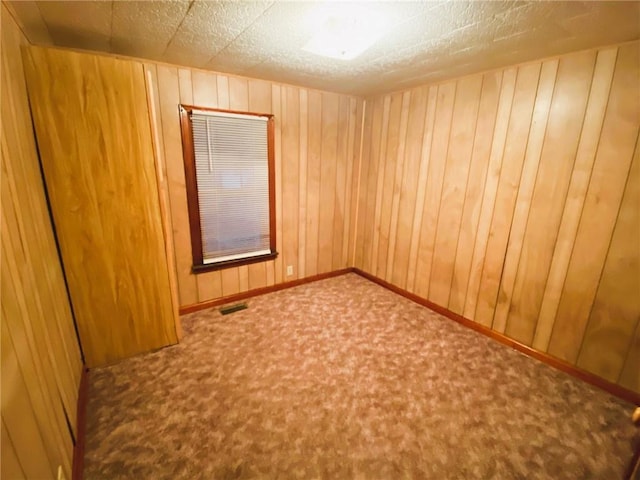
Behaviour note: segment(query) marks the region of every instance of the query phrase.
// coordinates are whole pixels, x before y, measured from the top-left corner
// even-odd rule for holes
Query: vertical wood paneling
[[[352,111],[352,116],[355,115],[354,128],[354,140],[349,154],[351,157],[351,169],[350,218],[348,241],[348,246],[346,254],[346,265],[353,266],[357,265],[356,252],[358,246],[357,237],[359,225],[359,205],[362,165],[362,157],[365,146],[363,145],[365,125],[364,118],[364,114],[367,107],[365,102],[352,99],[352,104],[356,104]]]
[[[282,172],[282,105],[281,101],[283,93],[283,87],[279,85],[272,84],[272,111],[275,120],[274,137],[275,160],[274,164],[275,170],[275,176],[276,236],[276,249],[280,253],[274,262],[274,280],[276,284],[283,283],[283,261],[282,257],[283,245],[283,207],[282,193],[283,189]]]
[[[274,284],[314,275],[347,266],[349,241],[354,246],[355,232],[351,232],[351,224],[355,224],[355,198],[352,188],[357,187],[359,154],[362,101],[355,98],[263,81],[192,69],[157,65],[158,88],[156,93],[160,113],[156,127],[161,133],[169,186],[169,201],[173,226],[180,304],[186,306]],[[190,273],[192,261],[178,111],[178,103],[232,110],[274,114],[275,124],[276,247],[279,254],[277,260],[199,274]],[[287,276],[288,265],[293,266],[293,275]]]
[[[332,263],[331,270],[337,270],[346,266],[342,263],[345,233],[346,205],[345,201],[347,197],[346,186],[348,166],[346,162],[336,162],[336,175],[334,195],[334,209],[332,233],[333,233],[332,244]],[[337,151],[336,156],[340,158],[348,158],[348,146],[350,130],[349,126],[350,112],[350,98],[342,95],[339,100]]]
[[[488,171],[484,185],[479,219],[472,257],[466,296],[464,303],[464,316],[468,318],[474,318],[479,294],[483,270],[483,266],[489,240],[489,232],[496,200],[496,196],[502,168],[503,154],[505,150],[510,114],[513,102],[517,72],[517,68],[511,68],[504,71],[503,75],[497,115],[491,148]]]
[[[403,175],[405,164],[405,153],[409,111],[411,92],[404,92],[402,96],[401,113],[399,125],[397,157],[395,175],[394,173],[393,193],[391,205],[391,217],[389,227],[389,239],[386,272],[385,278],[392,277],[394,263],[393,261],[398,230],[398,222],[400,202],[400,198],[403,185]],[[381,161],[383,161],[382,154]]]
[[[421,225],[420,243],[418,247],[417,258],[415,289],[418,295],[427,297],[430,284],[430,277],[434,250],[435,240],[445,168],[456,90],[456,82],[449,82],[438,86],[437,100],[433,134],[431,142],[431,152],[430,156],[423,214]]]
[[[422,147],[421,157],[419,163],[419,168],[415,208],[413,220],[411,228],[412,230],[409,254],[409,262],[407,272],[407,290],[413,293],[415,290],[415,283],[417,262],[413,261],[417,256],[418,248],[420,240],[422,219],[424,212],[425,195],[431,150],[437,93],[437,87],[431,86],[428,91],[428,102],[425,115],[425,123],[423,136],[421,141]]]
[[[375,165],[375,171],[385,168],[380,159],[384,158],[387,146],[387,130],[389,123],[389,108],[390,102],[379,99],[371,104],[372,112],[371,136],[367,140],[367,144],[371,145],[369,152],[370,157],[367,158],[367,164]],[[366,223],[361,226],[371,232],[372,243],[369,254],[366,259],[369,263],[369,268],[373,271],[377,271],[378,259],[377,253],[380,246],[380,235],[383,228],[381,220],[374,224],[374,219],[380,218],[379,213],[382,200],[383,191],[382,182],[388,175],[376,175],[375,188],[373,184],[368,184],[367,189],[367,195],[372,195],[376,200],[375,210],[367,215]]]
[[[428,99],[428,88],[422,88],[414,91],[411,96],[408,110],[406,144],[404,154],[405,158],[402,179],[399,183],[400,194],[398,208],[397,233],[395,237],[393,271],[391,278],[394,283],[405,288],[406,284],[415,208],[422,148],[422,138],[424,134],[425,111]]]
[[[322,97],[320,92],[314,91],[308,91],[308,129],[306,194],[307,210],[306,232],[305,239],[306,248],[305,263],[305,271],[307,275],[314,275],[318,273],[318,256],[319,234],[320,206],[321,164]]]
[[[3,420],[1,426],[1,435],[0,440],[2,447],[0,450],[0,478],[21,480],[26,478],[19,459]]]
[[[153,64],[145,64],[144,67],[147,91],[147,100],[152,129],[153,147],[155,159],[155,168],[163,230],[165,255],[167,259],[172,304],[176,323],[176,331],[178,339],[182,338],[183,333],[179,317],[179,305],[177,273],[177,267],[175,259],[175,247],[173,237],[173,226],[170,209],[170,202],[164,149],[162,141],[159,99],[155,93],[157,89],[157,67]]]
[[[638,79],[640,75],[639,43],[624,45],[619,50],[609,100],[587,194],[585,201],[549,346],[549,353],[574,363],[577,357],[600,278],[620,205],[640,127],[640,97],[638,93]]]
[[[617,53],[617,48],[610,48],[598,52],[591,92],[570,185],[553,256],[537,323],[533,344],[534,348],[545,351],[548,346],[554,319],[557,311],[579,222],[594,161],[610,90]]]
[[[518,268],[509,309],[507,335],[531,346],[544,290],[544,283],[547,278],[576,155],[595,64],[596,51],[589,51],[563,57],[559,64],[551,106],[548,116],[546,133],[541,153],[535,153],[540,158],[537,173],[523,171],[523,187],[525,183],[535,182],[532,198],[528,189],[524,193],[528,210],[526,229],[519,255]],[[543,95],[544,77],[541,77],[538,98]],[[508,292],[512,286],[507,287],[503,278],[503,292]],[[531,130],[532,134],[535,130],[535,115]],[[504,330],[502,324],[495,329]]]
[[[585,333],[577,365],[615,382],[623,369],[628,350],[632,342],[634,332],[640,320],[637,313],[640,309],[640,213],[640,142],[638,142],[631,169],[626,186],[601,279]]]
[[[322,131],[320,193],[319,234],[318,257],[318,273],[323,273],[331,271],[333,254],[333,219],[335,203],[336,175],[337,162],[335,160],[337,153],[339,107],[340,96],[322,92]]]
[[[463,313],[472,259],[482,204],[483,193],[488,170],[497,112],[502,79],[502,72],[494,72],[483,75],[481,96],[473,145],[470,169],[465,193],[464,204],[456,253],[449,297],[449,309],[459,314]]]
[[[180,305],[198,303],[198,290],[195,276],[191,275],[192,258],[185,182],[184,168],[181,162],[182,158],[182,148],[179,122],[178,105],[180,101],[180,92],[177,68],[170,67],[158,64],[157,68],[160,115],[161,129],[162,139],[166,164],[171,216],[172,221],[179,296]]]
[[[39,425],[40,421],[36,416],[35,407],[31,404],[29,392],[31,388],[38,389],[38,385],[28,385],[21,373],[18,363],[17,353],[13,348],[10,333],[4,327],[0,333],[2,372],[0,398],[0,403],[2,410],[2,419],[11,435],[13,444],[27,478],[53,478],[56,467],[55,462],[57,458],[64,459],[68,470],[71,456],[63,457],[55,451],[60,447],[66,447],[71,444],[71,438],[66,439],[66,445],[60,446],[52,443],[50,438],[42,436],[41,429],[48,429],[46,424]],[[39,411],[40,415],[49,415],[49,411]]]
[[[637,166],[629,172],[640,127],[640,99],[638,93],[639,42],[581,52],[368,99],[366,111],[358,212],[365,225],[359,228],[355,250],[355,266],[519,341],[559,357],[624,386],[640,391],[640,339],[638,294],[640,235]],[[408,116],[403,117],[402,98],[410,97]]]
[[[370,164],[372,123],[373,115],[371,115],[372,103],[369,99],[365,106],[366,115],[363,119],[362,142],[360,165],[358,179],[359,182],[357,190],[358,199],[357,204],[355,224],[354,266],[358,268],[364,269],[365,243],[366,231],[365,227],[366,211],[371,208],[367,198],[368,175],[370,168]]]
[[[360,145],[359,139],[360,135],[359,125],[360,124],[362,112],[358,110],[362,107],[362,102],[358,102],[355,98],[349,98],[349,130],[346,156],[352,160],[348,163],[345,184],[345,212],[343,241],[342,264],[345,267],[352,266],[352,261],[351,252],[355,238],[353,224],[355,216],[355,208],[357,205],[356,197],[358,180],[358,164]]]
[[[299,89],[287,86],[282,89],[282,109],[281,113],[282,127],[282,197],[283,204],[282,223],[283,248],[280,253],[283,263],[283,279],[292,280],[298,278],[298,245],[299,237],[298,233],[299,219],[298,199],[299,195],[299,141],[300,137],[299,118],[300,109],[299,100]],[[286,269],[289,265],[293,267],[293,275],[287,276]]]
[[[493,321],[493,328],[500,331],[504,331],[511,305],[515,279],[519,264],[529,211],[535,183],[539,170],[540,155],[545,135],[558,64],[557,59],[543,63],[541,71],[538,89],[521,177],[521,182],[518,192],[515,209],[508,242],[501,282],[502,286],[495,310]]]
[[[465,194],[468,180],[473,143],[477,120],[483,76],[476,75],[462,79],[459,83],[453,111],[452,124],[449,140],[440,206],[441,213],[438,217],[434,247],[434,252],[430,275],[429,298],[441,305],[447,305],[449,299]]]
[[[21,50],[27,43],[3,3],[0,7],[1,29],[0,46],[2,69],[0,100],[1,110],[1,215],[1,311],[0,315],[1,393],[2,426],[0,473],[1,478],[55,478],[58,465],[62,465],[64,474],[70,479],[79,383],[82,366],[82,361],[48,210],[37,154],[24,77]],[[72,424],[70,432],[67,420]]]
[[[271,113],[271,86],[269,82],[257,80],[248,80],[249,110],[255,113]],[[261,288],[268,284],[267,270],[273,271],[274,261],[262,262],[248,265],[249,285],[249,289]],[[215,298],[221,296],[220,293],[206,297],[209,298]]]
[[[529,64],[519,68],[518,71],[502,163],[495,204],[493,211],[489,236],[482,272],[476,310],[474,320],[486,326],[492,326],[493,314],[498,298],[505,257],[517,196],[519,189],[527,142],[530,129],[540,70],[540,64]],[[499,325],[498,331],[503,332]]]
[[[298,221],[298,269],[297,274],[299,278],[304,278],[306,270],[306,230],[307,208],[307,194],[306,190],[307,182],[307,158],[308,150],[307,146],[308,140],[308,91],[305,89],[300,89],[300,96],[299,103],[300,107],[299,114],[300,123],[299,154],[298,199],[299,204]]]

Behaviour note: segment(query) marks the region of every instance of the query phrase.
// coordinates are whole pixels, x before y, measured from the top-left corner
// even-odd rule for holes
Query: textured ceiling
[[[348,8],[348,3],[275,1],[28,1],[7,2],[31,42],[109,52],[345,93],[363,95],[385,92],[577,50],[640,38],[640,2],[423,1],[378,1],[360,2],[357,7],[379,12],[389,20],[390,28],[380,40],[356,59],[348,61],[320,57],[301,49],[314,33],[314,25],[328,9]]]

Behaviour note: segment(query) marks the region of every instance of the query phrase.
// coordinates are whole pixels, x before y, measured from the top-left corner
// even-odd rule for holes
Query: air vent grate
[[[222,315],[225,315],[233,313],[237,311],[243,310],[248,308],[248,307],[247,303],[243,302],[244,303],[240,303],[232,305],[224,306],[219,309]]]

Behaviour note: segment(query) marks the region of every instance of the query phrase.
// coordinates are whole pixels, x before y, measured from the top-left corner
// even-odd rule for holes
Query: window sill
[[[219,270],[251,264],[273,260],[278,256],[278,252],[272,252],[272,253],[244,258],[224,261],[210,264],[194,265],[192,267],[192,273],[197,274],[206,272]]]

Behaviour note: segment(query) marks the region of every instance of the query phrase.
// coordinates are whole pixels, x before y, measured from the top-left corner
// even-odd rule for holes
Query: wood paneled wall
[[[636,391],[640,391],[640,227],[639,216],[640,44],[636,42],[615,47],[586,51],[372,98],[366,104],[355,266],[367,272],[513,338]]]
[[[77,397],[82,367],[82,362],[46,202],[29,111],[20,47],[28,44],[3,4],[0,8],[2,65],[1,110],[2,125],[1,140],[1,213],[2,221],[1,304],[1,443],[0,476],[4,479],[37,478],[57,478],[57,469],[61,464],[66,478],[70,479],[76,420]]]
[[[352,97],[263,81],[191,69],[148,63],[145,67],[155,120],[154,125],[160,140],[158,148],[168,186],[166,202],[170,207],[180,304],[186,306],[347,267],[353,246],[357,181],[357,164],[360,142],[363,101]],[[179,103],[198,106],[275,114],[276,220],[277,260],[199,274],[191,274],[192,259],[178,110]],[[290,264],[293,268],[293,275],[287,277],[286,268]]]

